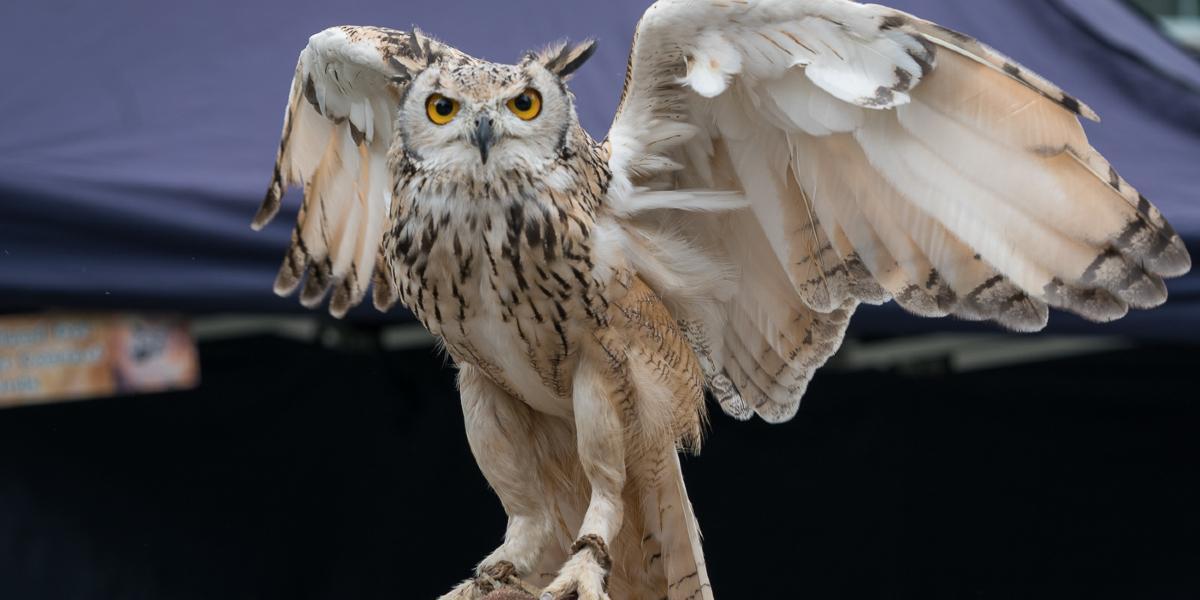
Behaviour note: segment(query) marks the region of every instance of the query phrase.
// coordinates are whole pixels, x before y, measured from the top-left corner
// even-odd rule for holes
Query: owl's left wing
[[[291,185],[303,186],[304,198],[289,249],[274,285],[277,295],[290,295],[308,273],[300,301],[309,308],[319,305],[331,289],[330,312],[339,317],[361,301],[375,271],[375,304],[382,309],[392,304],[394,297],[385,269],[378,269],[380,248],[390,214],[393,179],[386,163],[398,107],[411,73],[419,71],[432,57],[457,51],[420,34],[373,27],[334,27],[313,35],[298,59],[284,120],[283,133],[271,184],[252,226],[257,230],[265,226],[278,212],[284,191]]]
[[[1096,118],[1089,107],[977,41],[898,11],[844,0],[660,0],[647,11],[636,32],[623,100],[608,139],[620,211],[629,214],[678,201],[696,204],[688,195],[722,189],[743,196],[750,209],[720,214],[653,210],[628,219],[656,264],[645,267],[648,282],[680,307],[713,387],[726,410],[744,418],[755,412],[772,422],[791,418],[813,372],[836,350],[856,304],[893,299],[914,314],[993,320],[1022,332],[1043,328],[1051,305],[1100,322],[1122,317],[1129,308],[1150,308],[1167,299],[1162,278],[1186,273],[1191,263],[1182,241],[1151,204],[1137,193],[1089,144],[1077,117]],[[739,284],[699,303],[695,291],[713,271],[694,267],[704,255],[734,272]]]

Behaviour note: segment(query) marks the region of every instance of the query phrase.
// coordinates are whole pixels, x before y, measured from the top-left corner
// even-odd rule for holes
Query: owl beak
[[[489,116],[483,115],[477,120],[477,128],[474,137],[474,141],[479,150],[483,165],[487,163],[489,154],[489,150],[494,140],[494,133],[492,127],[492,120]]]

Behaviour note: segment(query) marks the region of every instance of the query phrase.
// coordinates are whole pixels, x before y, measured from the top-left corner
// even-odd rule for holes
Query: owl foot
[[[588,535],[579,539],[572,547],[572,556],[560,570],[558,575],[550,585],[546,587],[539,600],[610,600],[607,590],[608,576],[612,566],[611,558],[604,540],[597,535]]]
[[[520,590],[524,589],[523,583],[516,577],[514,564],[505,561],[501,561],[493,565],[480,568],[475,578],[465,581],[446,594],[442,596],[437,600],[482,600],[491,599],[495,593],[511,589]]]
[[[507,586],[516,587],[523,587],[522,582],[516,575],[517,568],[509,561],[500,561],[492,565],[480,568],[475,580],[476,585],[488,592]]]

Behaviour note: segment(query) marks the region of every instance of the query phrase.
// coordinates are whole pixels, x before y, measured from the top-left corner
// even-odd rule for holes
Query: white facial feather
[[[566,130],[578,122],[571,99],[555,76],[534,61],[515,66],[473,61],[457,65],[434,65],[422,73],[412,82],[398,116],[402,147],[420,168],[444,172],[448,176],[489,179],[506,172],[542,173],[558,155],[558,149]],[[458,112],[448,124],[435,124],[427,115],[426,102],[435,93],[459,103]],[[524,120],[509,110],[508,102],[527,90],[535,90],[541,97],[541,112],[532,120]],[[491,119],[494,137],[486,165],[482,160],[474,138],[479,120],[485,116]]]

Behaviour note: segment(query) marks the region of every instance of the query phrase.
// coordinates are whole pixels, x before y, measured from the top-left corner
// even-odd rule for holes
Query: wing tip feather
[[[298,286],[300,280],[284,270],[280,270],[273,285],[273,292],[280,297],[287,297],[293,294]]]
[[[253,219],[251,225],[252,230],[256,231],[260,231],[274,219],[281,207],[282,191],[282,184],[279,174],[279,169],[277,165],[276,170],[276,175],[267,191],[259,209]]]

